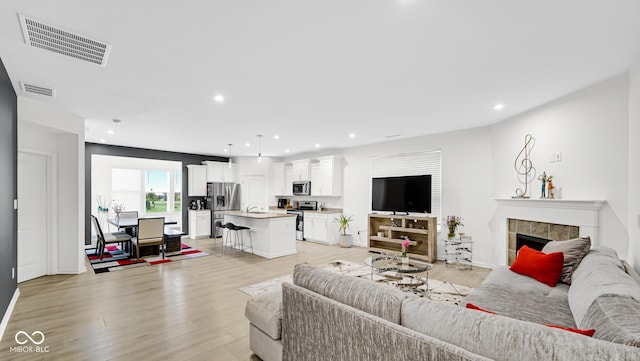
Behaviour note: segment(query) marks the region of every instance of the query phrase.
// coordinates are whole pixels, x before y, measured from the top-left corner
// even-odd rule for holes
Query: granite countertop
[[[327,208],[321,211],[317,210],[303,210],[303,212],[308,213],[306,212],[312,213],[327,214],[342,213],[342,209],[336,208]],[[270,206],[268,210],[274,211],[278,210],[285,211],[288,209],[284,208],[278,208],[274,206]],[[296,210],[298,209],[291,208],[291,210]]]
[[[228,215],[250,218],[257,219],[283,218],[286,217],[296,217],[296,214],[280,214],[264,212],[253,212],[233,211],[228,211],[223,214]]]

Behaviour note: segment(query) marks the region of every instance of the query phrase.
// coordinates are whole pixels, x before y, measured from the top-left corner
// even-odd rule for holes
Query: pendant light
[[[232,144],[228,144],[228,157],[229,155],[228,162],[228,167],[231,168],[232,168],[232,164],[231,151]]]
[[[261,134],[259,134],[257,135],[258,139],[259,148],[258,157],[258,162],[260,163],[262,159],[261,146],[261,140],[263,135]]]

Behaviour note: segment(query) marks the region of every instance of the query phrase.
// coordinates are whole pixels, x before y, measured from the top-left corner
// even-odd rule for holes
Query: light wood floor
[[[21,294],[0,345],[0,360],[247,360],[254,359],[249,348],[249,324],[244,315],[244,307],[248,296],[237,289],[289,273],[295,264],[306,261],[317,266],[338,259],[361,263],[369,254],[365,248],[358,247],[348,248],[321,245],[308,242],[298,242],[298,254],[270,260],[248,254],[237,257],[212,250],[213,239],[187,240],[189,245],[212,254],[211,256],[159,265],[95,275],[87,261],[88,272],[78,275],[60,275],[43,277],[18,284]],[[430,274],[432,278],[474,287],[482,282],[490,270],[475,267],[470,271],[461,271],[438,262]],[[48,346],[49,353],[9,353],[10,347],[17,346],[13,335],[22,330],[30,334],[35,331],[42,331],[46,338],[42,346]]]

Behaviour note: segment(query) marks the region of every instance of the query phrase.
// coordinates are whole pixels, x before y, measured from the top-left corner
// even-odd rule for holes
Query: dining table
[[[169,220],[165,218],[164,226],[164,235],[166,251],[169,252],[179,251],[182,247],[181,242],[181,237],[187,234],[186,233],[168,226],[177,224],[177,221]],[[123,218],[117,219],[111,218],[106,221],[119,229],[124,229],[126,233],[132,235],[130,236],[135,237],[138,224],[138,219],[143,219],[144,217],[138,218]],[[157,246],[147,246],[143,248],[150,250],[145,252],[141,246],[141,252],[140,250],[141,255],[148,255],[157,253]],[[155,248],[155,250],[150,248]]]

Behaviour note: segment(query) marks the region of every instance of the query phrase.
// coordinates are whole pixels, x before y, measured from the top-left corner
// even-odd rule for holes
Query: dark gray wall
[[[229,158],[222,157],[172,152],[166,151],[145,149],[92,143],[85,143],[85,210],[91,210],[87,212],[85,219],[85,244],[91,244],[91,236],[90,213],[94,211],[91,207],[91,162],[93,154],[154,159],[161,160],[178,161],[182,162],[183,173],[182,184],[182,227],[184,232],[189,232],[188,225],[188,207],[192,199],[202,199],[202,197],[188,197],[188,182],[187,169],[186,165],[193,164],[201,164],[202,161],[221,161],[226,162]]]
[[[14,209],[14,199],[17,199],[17,98],[3,63],[0,58],[0,170],[0,227],[0,315],[4,316],[15,291],[17,287],[17,268],[15,278],[12,279],[12,268],[17,266],[17,213]]]

